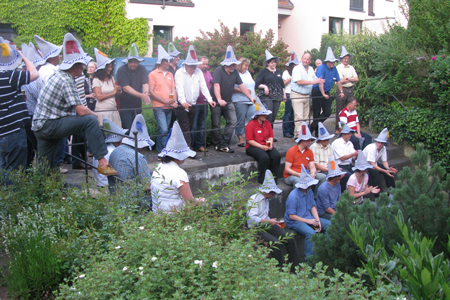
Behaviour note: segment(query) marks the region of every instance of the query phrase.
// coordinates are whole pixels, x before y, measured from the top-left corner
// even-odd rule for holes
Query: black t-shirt
[[[221,96],[223,100],[227,102],[231,102],[231,98],[234,92],[234,87],[236,84],[239,85],[243,83],[238,71],[236,69],[229,74],[225,71],[224,66],[219,66],[214,70],[213,75],[213,81],[210,88],[210,93],[213,100],[217,102],[217,99],[214,92],[214,84],[217,83],[220,85]]]
[[[268,85],[269,91],[269,97],[273,100],[282,101],[284,94],[283,96],[284,83],[282,78],[282,74],[280,70],[276,69],[274,73],[265,68],[260,70],[256,78],[255,83],[255,88],[258,88],[260,84]],[[264,93],[264,89],[259,89],[258,97],[261,97]]]
[[[117,84],[122,87],[127,86],[131,87],[138,92],[142,92],[142,88],[143,84],[148,84],[148,77],[147,72],[145,67],[140,64],[136,70],[130,70],[126,64],[118,69],[116,76]],[[119,96],[121,108],[142,108],[142,102],[141,98],[133,96],[123,91]]]

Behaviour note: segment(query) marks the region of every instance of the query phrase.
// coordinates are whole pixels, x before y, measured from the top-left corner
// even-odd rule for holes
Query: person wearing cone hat
[[[280,70],[276,68],[279,58],[274,56],[267,50],[265,50],[266,59],[264,62],[264,66],[265,68],[259,71],[255,81],[255,86],[259,89],[258,96],[261,100],[261,101],[268,109],[272,111],[272,114],[268,116],[268,119],[272,125],[272,127],[279,109],[280,103],[286,99],[285,90],[285,86],[283,81],[282,74]]]
[[[308,257],[314,253],[313,248],[313,244],[311,240],[312,235],[319,232],[325,232],[327,228],[331,223],[329,220],[319,217],[316,206],[313,193],[311,189],[312,186],[318,183],[318,181],[310,176],[303,165],[302,166],[300,180],[295,184],[295,188],[289,195],[286,201],[286,210],[284,218],[287,227],[294,230],[305,237],[305,260],[308,260]]]
[[[283,82],[284,82],[286,98],[285,103],[285,111],[283,117],[283,123],[282,127],[283,131],[283,136],[290,138],[294,137],[294,129],[295,125],[293,121],[294,121],[294,114],[292,106],[292,102],[290,97],[291,89],[291,81],[293,70],[296,66],[300,64],[297,57],[295,51],[291,53],[290,60],[286,64],[286,68],[282,75]]]
[[[252,120],[247,124],[245,133],[246,141],[246,154],[254,158],[258,164],[258,182],[263,185],[266,170],[270,170],[277,177],[281,158],[281,156],[277,149],[273,145],[273,136],[274,138],[273,130],[267,117],[272,112],[266,108],[257,97],[256,102],[256,110]]]
[[[139,63],[144,61],[144,59],[139,57],[138,51],[136,45],[133,43],[130,48],[129,53],[127,58],[123,60],[124,65],[119,67],[116,74],[117,85],[122,88],[122,93],[119,94],[120,109],[120,118],[122,123],[122,127],[126,129],[130,129],[137,114],[142,113],[142,102],[144,102],[148,105],[150,104],[148,79],[146,68]]]
[[[295,140],[300,135],[301,122],[309,119],[310,111],[310,100],[313,84],[317,84],[325,81],[321,78],[317,78],[313,69],[310,65],[311,61],[311,53],[304,53],[301,58],[302,64],[295,67],[292,72],[291,89],[291,97],[295,123],[294,136]]]
[[[319,187],[325,182],[326,178],[326,174],[329,172],[328,165],[330,158],[334,159],[332,146],[330,145],[330,141],[335,135],[328,132],[322,122],[319,122],[319,128],[317,141],[311,145],[310,149],[311,149],[314,155],[315,165],[317,172],[315,178],[319,180],[319,184],[315,187],[315,195]]]
[[[41,53],[42,57],[45,62],[39,70],[39,74],[38,85],[39,89],[42,89],[45,84],[48,80],[58,69],[57,67],[60,62],[61,58],[60,54],[63,46],[58,46],[51,43],[36,35],[34,35],[34,39]]]
[[[391,187],[395,187],[394,175],[398,173],[398,170],[392,166],[390,166],[387,157],[387,153],[386,146],[389,145],[388,139],[389,133],[387,128],[384,128],[382,132],[375,138],[375,142],[367,146],[363,151],[367,161],[374,167],[368,171],[369,175],[369,185],[381,187],[383,178],[384,178],[387,188]],[[378,164],[379,160],[381,160],[382,164]]]
[[[225,58],[221,63],[221,65],[214,70],[213,77],[213,83],[210,89],[210,93],[213,99],[216,103],[216,107],[211,107],[212,141],[216,150],[219,151],[233,154],[234,150],[230,148],[230,143],[237,120],[236,115],[236,109],[231,100],[234,90],[235,85],[238,85],[244,95],[253,103],[255,102],[255,97],[253,97],[244,84],[236,68],[237,65],[242,62],[236,59],[232,46],[228,46],[226,51]],[[223,135],[220,132],[220,120],[222,116],[225,118],[226,124]]]
[[[309,147],[315,138],[311,134],[309,130],[308,126],[306,122],[302,122],[300,133],[299,137],[294,141],[298,144],[289,149],[286,154],[285,164],[285,168],[283,173],[284,179],[286,184],[295,186],[294,185],[301,180],[300,179],[302,170],[302,166],[306,169],[308,169],[309,174],[315,179],[316,173],[316,169],[314,161],[314,155],[312,151]]]
[[[75,78],[82,75],[86,64],[87,55],[82,49],[80,44],[72,34],[68,33],[64,36],[63,49],[63,60],[59,70],[50,78],[39,94],[39,99],[32,123],[32,128],[38,140],[38,154],[51,168],[55,166],[55,157],[59,142],[64,137],[79,133],[84,132],[93,154],[95,158],[99,161],[98,172],[106,176],[117,175],[117,171],[115,171],[104,157],[107,153],[107,148],[101,133],[99,125],[98,115],[85,106],[81,101],[75,83]]]
[[[354,131],[352,135],[350,140],[353,144],[356,150],[364,150],[366,146],[372,143],[372,137],[368,134],[361,131],[358,114],[356,110],[357,105],[357,101],[354,97],[350,97],[346,105],[339,114],[339,118],[340,122],[339,124],[346,123],[350,129]]]
[[[38,72],[32,62],[6,40],[0,37],[0,108],[2,112],[0,120],[0,170],[7,172],[20,169],[24,170],[28,167],[27,162],[27,135],[24,127],[28,123],[30,118],[25,100],[22,95],[21,88],[29,84],[38,78]],[[5,177],[0,179],[3,184],[13,184],[5,172]],[[25,63],[26,71],[19,71],[15,69],[23,62]]]
[[[177,96],[173,74],[168,71],[170,56],[161,45],[158,45],[158,60],[155,65],[156,68],[148,75],[149,83],[149,90],[152,102],[153,111],[158,127],[158,135],[156,142],[156,150],[159,154],[166,145],[166,136],[169,132],[169,128],[172,117],[173,109],[178,107]]]
[[[381,191],[378,186],[371,186],[369,183],[369,179],[368,170],[374,167],[370,164],[369,164],[364,155],[362,151],[359,151],[357,159],[353,168],[354,173],[351,175],[346,184],[349,194],[355,198],[354,204],[361,204],[364,200],[364,196],[371,194],[377,194]]]
[[[158,155],[162,161],[153,172],[151,180],[151,190],[153,205],[153,211],[169,212],[180,207],[186,202],[194,199],[198,202],[204,202],[204,198],[194,198],[189,183],[189,179],[187,173],[180,167],[188,157],[195,157],[196,153],[189,148],[184,138],[180,127],[177,121],[175,121],[168,138],[166,146]]]
[[[194,47],[192,44],[189,48],[186,59],[183,63],[183,67],[176,71],[175,76],[175,83],[178,99],[178,106],[174,110],[175,115],[183,132],[184,137],[188,145],[191,145],[191,133],[185,133],[190,131],[195,117],[197,107],[196,105],[200,92],[204,95],[209,104],[213,107],[217,104],[211,98],[202,71],[196,67],[201,64],[197,57]]]
[[[137,174],[139,177],[139,182],[145,186],[150,191],[150,184],[151,176],[146,157],[141,153],[144,148],[153,146],[154,142],[149,137],[145,120],[142,114],[137,114],[129,132],[128,136],[122,139],[122,144],[112,151],[109,161],[113,168],[117,170],[119,178],[124,181],[135,180]],[[137,150],[139,151],[138,156],[138,169],[136,169],[136,160],[135,137],[134,133],[137,131]],[[108,124],[111,130],[119,133],[124,131],[108,122]],[[118,140],[123,138],[118,136],[116,137],[106,135],[106,141],[111,140]]]
[[[169,60],[169,66],[168,71],[172,73],[175,79],[175,75],[179,68],[179,66],[178,65],[181,58],[181,52],[177,50],[173,43],[169,43],[168,48],[168,53],[171,57]]]
[[[320,217],[330,220],[334,215],[336,211],[336,203],[339,199],[341,194],[342,189],[340,183],[341,179],[345,176],[345,172],[341,171],[337,162],[331,157],[328,163],[328,173],[326,177],[327,182],[323,182],[318,189],[317,196],[317,210]]]
[[[338,162],[339,166],[346,174],[341,181],[341,187],[342,191],[344,191],[349,177],[353,174],[352,166],[352,162],[358,155],[359,151],[355,150],[353,145],[350,140],[353,132],[348,126],[348,125],[344,123],[340,126],[342,127],[339,138],[335,140],[332,144],[334,159]]]
[[[318,122],[324,122],[331,114],[331,106],[332,100],[330,96],[330,91],[336,81],[337,85],[337,97],[344,98],[344,93],[342,88],[341,79],[335,65],[338,60],[334,55],[331,47],[328,47],[326,59],[324,60],[325,64],[320,65],[317,69],[316,74],[317,77],[325,80],[313,85],[312,95],[313,99],[313,121],[310,127],[313,133],[317,132],[318,128]]]
[[[336,68],[338,72],[341,79],[342,89],[344,93],[344,97],[340,98],[341,97],[336,97],[336,121],[335,130],[337,135],[339,128],[339,116],[338,118],[339,113],[346,105],[349,99],[349,98],[353,97],[354,93],[354,86],[359,79],[357,74],[353,66],[349,65],[349,60],[354,56],[347,52],[345,46],[342,46],[342,52],[340,56],[341,63]]]
[[[276,259],[280,268],[285,264],[285,256],[288,255],[288,262],[293,264],[291,266],[291,271],[294,271],[296,266],[300,263],[297,249],[297,245],[293,237],[284,240],[281,244],[278,237],[289,237],[292,235],[284,230],[284,221],[280,222],[275,218],[269,218],[269,200],[273,198],[276,194],[280,194],[283,192],[277,186],[270,170],[266,170],[264,181],[258,192],[250,197],[247,206],[249,210],[247,212],[248,222],[248,227],[258,227],[257,233],[259,238],[260,238],[268,243],[272,243],[276,247],[272,247],[270,256]]]

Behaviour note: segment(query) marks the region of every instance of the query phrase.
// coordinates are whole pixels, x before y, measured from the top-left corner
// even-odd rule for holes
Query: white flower
[[[192,227],[188,225],[188,226],[185,227],[184,230],[185,231],[192,229]]]
[[[213,244],[213,242],[209,242],[209,245],[212,246]]]
[[[144,230],[144,226],[140,226],[139,228],[140,230]]]
[[[217,268],[218,266],[218,264],[216,260],[212,265],[213,268]]]
[[[123,271],[127,271],[127,269],[129,268],[125,267],[124,266]]]
[[[157,257],[151,257],[153,258],[150,260],[155,261],[157,260]]]
[[[82,274],[77,277],[77,278],[81,279],[85,277],[85,274]]]
[[[143,270],[143,267],[141,267],[137,268],[141,271]]]
[[[143,271],[142,271],[138,273],[140,274],[139,275],[143,276]]]
[[[63,197],[62,196],[62,200],[65,200],[67,198]]]
[[[200,265],[198,266],[202,267],[203,261],[201,260],[195,260],[194,263]]]
[[[248,257],[252,257],[252,255],[248,255]]]
[[[116,246],[115,249],[120,249],[121,247],[120,246]]]
[[[273,286],[278,287],[278,285],[276,284]]]
[[[70,291],[71,290],[75,291],[77,289],[74,287],[70,287]]]

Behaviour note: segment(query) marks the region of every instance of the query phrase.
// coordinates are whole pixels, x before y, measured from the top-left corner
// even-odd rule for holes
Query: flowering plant
[[[450,76],[450,56],[445,54],[448,52],[444,50],[440,52],[439,51],[438,55],[432,57],[430,63],[428,77],[427,75],[425,81],[429,84],[431,92],[437,97],[437,103],[442,106],[443,105],[450,105],[450,86],[448,83]]]

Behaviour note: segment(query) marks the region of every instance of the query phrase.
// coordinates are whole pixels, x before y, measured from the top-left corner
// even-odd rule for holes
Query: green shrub
[[[450,105],[450,84],[449,80],[450,76],[450,54],[446,51],[440,51],[437,56],[432,56],[429,69],[429,74],[425,75],[427,76],[426,82],[430,85],[431,92],[438,98],[437,104],[441,106],[446,106]]]

